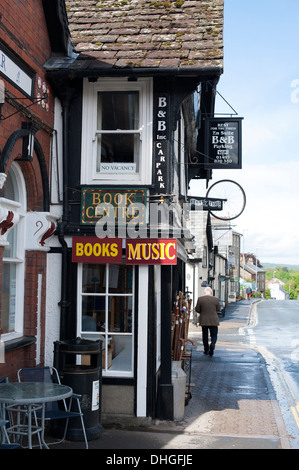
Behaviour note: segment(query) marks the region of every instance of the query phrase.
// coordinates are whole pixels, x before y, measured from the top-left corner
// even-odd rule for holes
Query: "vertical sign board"
[[[169,165],[170,157],[169,153],[170,149],[169,134],[169,97],[167,93],[160,93],[156,95],[156,113],[155,120],[156,124],[154,132],[154,178],[155,190],[157,194],[166,194],[170,191],[168,189],[169,173]]]
[[[241,128],[242,118],[207,118],[205,121],[205,144],[204,148],[205,160],[205,169],[242,169],[242,143]]]

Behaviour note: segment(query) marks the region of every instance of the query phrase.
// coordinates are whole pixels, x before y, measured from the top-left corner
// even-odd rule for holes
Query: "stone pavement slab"
[[[197,344],[192,348],[191,389],[192,397],[185,408],[184,420],[179,422],[157,421],[146,427],[106,427],[100,439],[88,442],[90,449],[177,449],[244,449],[290,449],[289,436],[288,437],[263,356],[250,345],[242,344],[243,340],[239,333],[239,329],[247,325],[250,304],[242,302],[228,307],[226,317],[222,319],[219,331],[219,340],[213,357],[204,355],[201,339],[201,329],[191,324],[189,336]],[[84,448],[84,443],[67,442],[56,447],[68,449]]]

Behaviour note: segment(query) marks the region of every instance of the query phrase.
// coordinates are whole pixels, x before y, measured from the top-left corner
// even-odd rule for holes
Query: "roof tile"
[[[78,57],[107,61],[107,66],[114,67],[182,67],[191,66],[198,67],[215,65],[222,68],[223,62],[223,8],[224,0],[178,0],[174,1],[128,0],[87,0],[78,2],[77,0],[65,0],[71,39],[76,52],[83,55]]]

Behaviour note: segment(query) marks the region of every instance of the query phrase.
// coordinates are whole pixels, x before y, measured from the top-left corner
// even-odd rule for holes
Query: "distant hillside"
[[[284,264],[276,263],[261,263],[263,267],[263,268],[268,269],[273,269],[277,267],[277,266],[284,267],[288,268],[288,270],[299,270],[299,265]]]

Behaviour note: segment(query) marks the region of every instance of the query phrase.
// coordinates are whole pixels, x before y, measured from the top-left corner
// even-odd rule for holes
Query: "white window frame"
[[[81,184],[86,185],[104,183],[108,183],[112,185],[120,185],[120,179],[122,184],[147,185],[152,184],[152,134],[153,112],[153,90],[152,79],[148,78],[140,78],[136,81],[128,81],[128,79],[117,79],[109,78],[107,79],[100,79],[95,83],[85,79],[83,83],[82,135],[81,160]],[[139,91],[140,140],[140,159],[137,173],[102,173],[96,171],[97,155],[97,139],[96,135],[97,125],[97,94],[102,91]]]
[[[103,297],[107,298],[114,296],[109,292],[108,283],[108,278],[107,273],[109,269],[109,265],[105,265],[106,273],[105,275],[106,283],[105,293],[96,294],[96,293],[87,294],[82,292],[83,270],[84,263],[78,263],[77,286],[77,336],[90,340],[96,340],[104,338],[108,336],[126,336],[131,337],[132,342],[131,357],[131,371],[113,370],[106,368],[108,359],[106,341],[103,341],[102,347],[105,351],[105,363],[102,370],[103,377],[117,377],[134,378],[134,339],[135,335],[134,331],[135,319],[135,268],[133,265],[132,293],[128,294],[115,293],[114,295],[120,297],[132,297],[132,332],[128,333],[120,332],[99,332],[101,331],[92,332],[82,331],[82,297],[88,295]],[[108,318],[108,301],[105,302],[106,308],[106,318]]]
[[[27,204],[26,185],[22,172],[19,166],[16,162],[13,162],[9,171],[12,172],[18,188],[19,198],[19,202],[12,201],[16,208],[19,218],[18,224],[14,227],[17,232],[17,250],[15,258],[9,258],[3,257],[3,263],[14,263],[16,267],[16,293],[15,316],[15,329],[13,332],[3,333],[0,338],[4,342],[23,336],[24,330],[24,298],[25,290],[24,286],[25,270],[25,240],[24,233],[26,233],[25,229]]]

